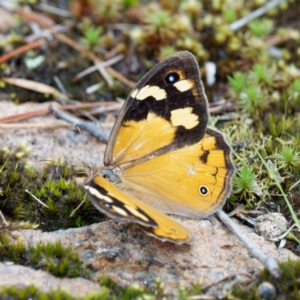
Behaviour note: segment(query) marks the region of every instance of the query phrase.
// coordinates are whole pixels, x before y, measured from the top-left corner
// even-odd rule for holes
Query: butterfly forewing
[[[182,148],[200,141],[205,132],[208,120],[208,111],[207,102],[200,76],[198,65],[192,54],[184,51],[174,54],[158,64],[137,83],[123,107],[112,131],[105,154],[104,161],[105,166],[115,166],[133,162],[140,159],[145,160],[169,151]]]

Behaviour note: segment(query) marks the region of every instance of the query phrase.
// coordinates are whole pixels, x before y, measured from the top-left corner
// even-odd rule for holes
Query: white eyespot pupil
[[[111,208],[111,205],[107,203],[105,203],[104,206],[108,208]]]
[[[205,186],[200,186],[199,189],[201,195],[206,196],[208,193],[208,188]]]
[[[175,81],[175,77],[172,75],[170,75],[168,79],[169,79],[170,82],[174,82]]]
[[[167,83],[174,83],[178,81],[179,79],[179,75],[176,73],[172,73],[168,75],[166,79]]]

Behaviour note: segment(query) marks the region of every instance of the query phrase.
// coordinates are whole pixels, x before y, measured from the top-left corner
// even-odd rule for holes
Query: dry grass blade
[[[34,195],[26,189],[25,188],[25,192],[32,196],[32,198],[36,200],[36,201],[42,205],[47,208],[49,208],[46,204],[39,199]]]
[[[250,13],[244,17],[230,24],[229,27],[232,31],[235,31],[239,29],[250,22],[251,21],[263,15],[270,10],[275,8],[275,7],[280,5],[281,2],[283,2],[283,0],[270,0],[272,1],[267,1],[267,3],[254,11]]]
[[[113,82],[106,69],[107,68],[102,67],[101,65],[97,64],[97,61],[95,61],[95,66],[96,64],[97,69],[100,73],[104,79],[110,87],[113,85]]]
[[[27,123],[21,124],[17,123],[1,124],[0,122],[0,129],[32,129],[36,128],[41,129],[53,129],[64,128],[68,128],[72,126],[71,124],[54,124],[36,123]]]
[[[9,224],[9,222],[7,222],[1,210],[0,211],[0,218],[2,221],[1,223],[0,221],[0,225],[2,223],[6,226],[10,225]]]
[[[88,52],[81,47],[80,45],[76,44],[73,40],[62,34],[54,31],[50,30],[51,32],[57,39],[73,48],[91,59],[95,64],[101,63],[104,61],[92,53]],[[106,69],[112,76],[120,81],[126,85],[132,88],[134,87],[136,83],[130,80],[129,80],[124,76],[112,68],[111,67],[107,67]]]
[[[0,123],[16,122],[17,121],[28,119],[30,118],[48,114],[50,113],[50,109],[40,109],[42,110],[37,110],[35,111],[18,114],[13,115],[0,118]],[[90,108],[101,106],[104,106],[109,107],[111,106],[115,108],[116,102],[108,102],[88,103],[75,105],[59,106],[58,106],[60,110],[72,110]]]
[[[50,94],[56,97],[56,98],[60,98],[65,100],[69,100],[68,96],[62,93],[56,89],[48,85],[34,81],[29,80],[20,78],[15,78],[1,77],[0,80],[1,80],[6,83],[34,91],[40,93],[46,94]]]
[[[28,21],[34,22],[38,24],[43,28],[49,28],[55,25],[55,22],[49,17],[43,14],[38,13],[33,11],[27,7],[18,11],[18,13],[22,19],[24,19]]]
[[[39,3],[37,6],[42,10],[46,12],[48,12],[56,15],[59,16],[66,18],[70,18],[72,17],[72,13],[70,11],[64,10],[60,8],[54,7],[56,6],[49,5],[45,3]]]
[[[0,64],[3,63],[11,58],[28,51],[28,50],[36,48],[44,44],[45,44],[46,40],[44,38],[39,40],[38,40],[26,45],[20,47],[0,57]]]
[[[103,68],[107,67],[116,63],[125,57],[124,56],[123,54],[119,54],[121,55],[117,55],[117,56],[110,59],[101,63],[99,63],[86,69],[78,74],[74,77],[73,82],[75,82],[80,79],[89,74],[95,71],[99,68],[101,67]]]

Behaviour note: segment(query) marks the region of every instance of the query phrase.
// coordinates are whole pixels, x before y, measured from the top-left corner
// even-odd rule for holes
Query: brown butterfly
[[[225,140],[223,134],[216,130],[207,127],[209,116],[208,105],[197,62],[191,53],[184,51],[173,54],[153,67],[137,84],[124,104],[111,133],[104,157],[104,168],[85,185],[86,192],[95,207],[112,218],[134,222],[140,224],[147,233],[164,241],[169,241],[177,243],[189,243],[193,240],[191,233],[183,226],[165,214],[172,214],[195,218],[202,218],[211,214],[222,207],[231,190],[231,182],[235,170],[231,157],[231,149]]]

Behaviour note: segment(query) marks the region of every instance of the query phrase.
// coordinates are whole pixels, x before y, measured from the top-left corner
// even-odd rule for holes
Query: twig
[[[72,116],[61,111],[53,106],[49,107],[50,112],[58,118],[64,120],[69,123],[73,124],[73,125],[78,127],[83,130],[87,131],[93,135],[97,138],[102,141],[107,142],[108,140],[109,135],[107,131],[105,131],[100,127],[90,122],[86,122]]]
[[[113,84],[113,82],[106,69],[102,66],[100,65],[102,64],[97,63],[97,60],[94,60],[94,64],[96,65],[97,69],[100,73],[108,85],[109,86],[111,87]]]
[[[210,104],[209,107],[210,114],[219,114],[223,112],[236,111],[235,105],[231,102],[227,101],[226,102],[221,104],[217,106]]]
[[[43,109],[35,111],[8,116],[0,118],[0,123],[4,123],[13,122],[43,115],[49,114],[50,112],[49,108],[45,109]],[[71,110],[78,109],[91,108],[101,106],[109,106],[114,105],[117,103],[114,101],[110,101],[106,102],[88,103],[72,105],[60,106],[59,107],[60,110]]]
[[[108,107],[97,107],[91,110],[90,113],[91,114],[95,115],[96,114],[103,114],[107,112],[114,111],[120,111],[123,105],[122,101],[121,103],[115,102],[114,105],[112,105]]]
[[[250,255],[254,257],[262,263],[269,271],[272,277],[277,278],[281,276],[282,272],[275,258],[267,255],[254,243],[250,240],[242,230],[230,219],[224,211],[220,210],[216,214],[223,223],[236,235],[248,250]]]
[[[230,24],[229,27],[232,31],[235,31],[239,29],[254,19],[259,17],[266,13],[268,11],[274,8],[280,4],[284,0],[272,0],[270,1],[269,1],[264,5],[254,11],[242,18]]]
[[[38,202],[42,205],[47,208],[50,208],[48,206],[35,196],[26,189],[25,188],[25,192],[29,194]]]
[[[44,3],[39,3],[41,4],[37,4],[37,7],[44,11],[60,16],[65,18],[69,18],[72,17],[72,13],[69,11],[64,10]]]
[[[55,24],[55,22],[49,17],[44,14],[43,14],[36,12],[33,11],[27,7],[25,7],[21,9],[16,11],[16,13],[18,13],[22,19],[24,19],[28,21],[37,23],[43,28],[50,28],[54,26]]]
[[[42,38],[42,39],[35,41],[29,44],[25,45],[13,50],[10,52],[0,57],[0,64],[3,63],[11,58],[21,54],[28,51],[28,50],[36,48],[46,43],[46,39]]]
[[[230,274],[226,275],[211,282],[203,286],[201,286],[203,290],[205,290],[219,283],[228,279],[233,278],[237,275],[235,274]],[[190,299],[192,298],[187,298]]]
[[[89,74],[97,70],[99,66],[100,67],[107,67],[113,65],[125,57],[123,56],[125,55],[121,54],[110,59],[97,64],[90,67],[79,73],[74,77],[73,82],[75,82],[80,79]]]
[[[73,125],[70,124],[54,124],[36,123],[25,123],[19,124],[21,123],[17,123],[1,124],[0,122],[0,129],[31,129],[35,128],[44,129],[44,128],[48,129],[67,128]]]
[[[58,88],[63,94],[68,95],[69,95],[69,94],[65,88],[63,84],[58,76],[53,76],[53,78]]]
[[[60,33],[50,30],[51,32],[57,39],[73,48],[78,51],[82,53],[84,55],[90,58],[95,64],[103,62],[100,58],[93,54],[84,50],[81,46],[77,44],[71,39]],[[132,88],[135,86],[135,82],[132,81],[128,79],[120,73],[110,67],[107,67],[106,70],[114,77],[126,85]]]

